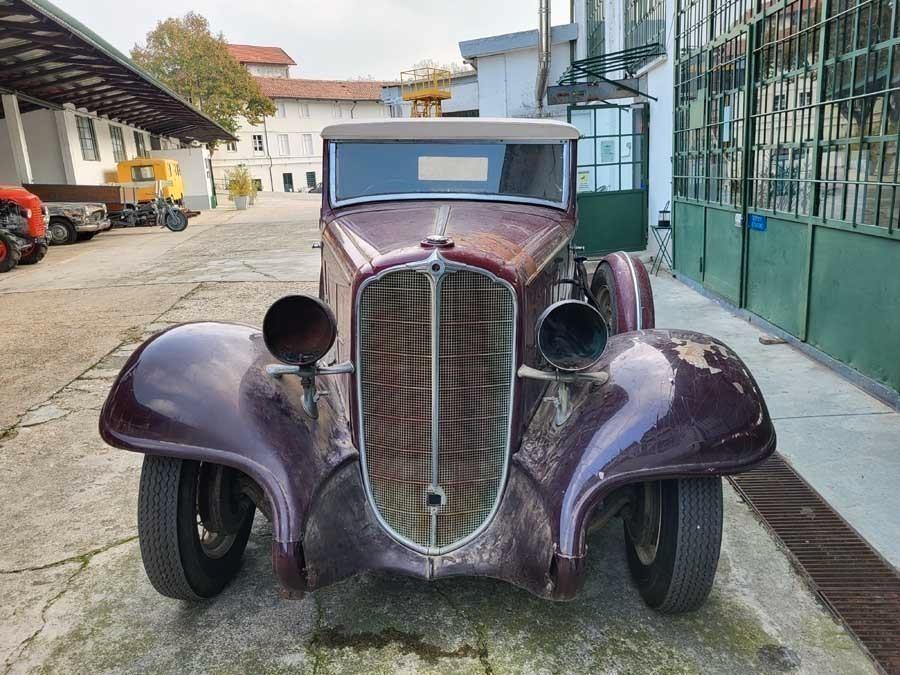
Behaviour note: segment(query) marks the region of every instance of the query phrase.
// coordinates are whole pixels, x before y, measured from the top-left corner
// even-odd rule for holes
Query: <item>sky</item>
[[[217,0],[160,0],[150,3],[115,0],[52,0],[56,5],[79,20],[126,54],[151,31],[159,20],[193,11],[200,13],[208,19],[214,32],[221,31],[229,42],[282,47],[299,65],[292,70],[293,77],[345,79],[357,77],[396,79],[400,71],[423,59],[433,59],[439,63],[460,62],[458,41],[538,28],[538,0],[302,0],[231,2]],[[569,0],[552,0],[552,23],[557,25],[569,22]]]

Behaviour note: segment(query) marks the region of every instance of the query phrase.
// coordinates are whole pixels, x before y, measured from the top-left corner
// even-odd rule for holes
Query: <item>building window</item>
[[[282,118],[286,117],[286,103],[283,101],[276,101],[276,117]]]
[[[121,127],[110,125],[109,128],[112,145],[113,155],[115,162],[121,162],[127,160],[127,156]]]
[[[265,151],[264,145],[263,134],[253,134],[252,138],[253,150],[256,153],[261,153]]]
[[[624,11],[624,44],[626,49],[657,46],[658,50],[653,50],[630,67],[636,70],[658,56],[665,53],[666,31],[665,0],[626,0]]]
[[[289,138],[287,134],[278,134],[277,138],[279,151],[279,155],[286,156],[290,155],[290,151]]]
[[[226,150],[229,152],[236,152],[237,150],[237,146],[236,142],[232,141],[230,141],[226,143]]]
[[[310,118],[310,109],[308,103],[299,103],[300,118]]]
[[[586,0],[587,26],[587,42],[588,58],[604,55],[605,51],[605,27],[604,0]]]
[[[99,154],[93,121],[90,117],[76,116],[77,129],[82,152],[82,156],[85,161],[99,161]]]
[[[147,157],[148,155],[146,148],[145,139],[144,134],[138,131],[134,131],[133,134],[135,146],[135,153],[137,157]]]
[[[315,188],[317,184],[316,173],[315,171],[306,172],[306,182],[308,188]]]
[[[303,154],[308,156],[313,155],[313,145],[312,134],[302,134],[302,144]]]
[[[337,119],[342,118],[342,108],[340,103],[334,103],[332,109],[332,116]]]

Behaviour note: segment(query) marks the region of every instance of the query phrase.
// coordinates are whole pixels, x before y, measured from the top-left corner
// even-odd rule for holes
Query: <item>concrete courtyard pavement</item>
[[[662,617],[646,609],[629,583],[618,521],[590,535],[588,578],[580,597],[571,603],[547,603],[507,584],[486,579],[454,579],[431,583],[382,574],[364,575],[301,597],[288,597],[277,588],[270,567],[271,527],[258,515],[240,576],[217,598],[197,606],[158,596],[144,577],[136,537],[136,502],[141,456],[106,447],[96,431],[98,411],[119,368],[142,339],[175,322],[210,319],[259,324],[270,302],[288,292],[315,292],[318,277],[317,230],[318,204],[296,196],[265,195],[261,203],[245,213],[225,208],[197,217],[185,233],[133,230],[111,232],[77,247],[52,249],[44,264],[0,276],[0,353],[20,352],[0,369],[0,517],[4,546],[0,548],[0,661],[3,673],[281,672],[640,673],[874,673],[854,641],[816,600],[762,525],[726,484],[726,521],[722,555],[711,599],[700,611],[683,617]],[[659,321],[691,311],[693,299],[675,281],[657,279]],[[777,413],[790,418],[790,393],[779,403],[774,381],[767,384],[766,363],[750,363]],[[742,353],[737,336],[723,338]],[[829,436],[818,433],[820,445],[830,445]]]

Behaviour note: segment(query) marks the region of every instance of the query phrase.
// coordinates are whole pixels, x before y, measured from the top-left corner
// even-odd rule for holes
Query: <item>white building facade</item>
[[[670,203],[672,191],[672,109],[674,43],[671,20],[675,0],[572,0],[571,23],[552,26],[549,86],[556,85],[573,63],[580,65],[583,60],[645,46],[656,55],[637,61],[629,60],[629,70],[603,70],[602,77],[615,81],[628,80],[637,86],[635,94],[619,88],[613,98],[554,105],[546,96],[541,107],[536,101],[535,88],[538,65],[538,30],[468,40],[460,43],[461,56],[478,70],[479,106],[481,116],[516,117],[545,116],[563,120],[571,119],[585,134],[596,133],[579,144],[579,157],[591,163],[591,167],[579,167],[578,192],[614,192],[643,190],[646,194],[641,219],[644,235],[631,251],[645,247],[655,254],[655,239],[649,235],[649,226],[657,222],[659,212]],[[619,110],[588,114],[577,109],[599,105],[619,106]],[[599,124],[608,119],[614,129],[600,131]],[[642,122],[637,110],[645,111]]]
[[[276,108],[276,113],[257,125],[242,124],[236,135],[239,141],[219,146],[212,157],[213,174],[220,190],[226,186],[228,171],[238,166],[247,166],[259,190],[287,192],[305,191],[316,186],[322,179],[322,154],[323,144],[320,133],[324,127],[340,120],[390,117],[390,110],[382,101],[382,83],[371,81],[346,81],[291,78],[290,67],[296,63],[279,48],[232,45],[231,52],[254,76],[264,94],[271,98]]]
[[[180,145],[177,139],[154,136],[146,131],[118,121],[99,116],[87,110],[68,106],[60,110],[42,109],[21,113],[20,118],[28,154],[30,174],[22,176],[13,161],[0,160],[0,183],[24,183],[90,185],[98,185],[117,181],[117,162],[150,155],[151,150],[177,149]],[[0,120],[0,159],[13,157],[11,133],[15,133],[15,122],[9,123],[13,116],[9,115]]]

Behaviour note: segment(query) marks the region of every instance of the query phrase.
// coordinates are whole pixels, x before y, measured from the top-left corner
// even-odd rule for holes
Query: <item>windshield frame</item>
[[[356,197],[340,200],[336,199],[337,192],[336,179],[336,152],[338,143],[365,143],[396,144],[396,141],[376,139],[328,140],[328,157],[329,161],[328,172],[329,204],[334,208],[374,202],[425,200],[449,200],[482,201],[527,204],[550,207],[566,211],[570,202],[571,141],[564,139],[535,139],[508,141],[504,139],[489,139],[462,139],[458,140],[432,139],[417,141],[423,144],[434,143],[446,144],[451,143],[469,144],[486,143],[502,143],[556,145],[561,144],[563,148],[562,163],[563,172],[562,181],[562,195],[560,201],[512,195],[457,192],[417,192],[373,195]]]

